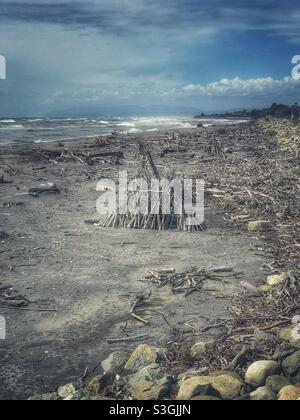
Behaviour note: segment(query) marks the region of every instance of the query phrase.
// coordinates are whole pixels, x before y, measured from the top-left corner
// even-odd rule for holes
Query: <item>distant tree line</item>
[[[281,104],[273,103],[271,107],[262,109],[244,110],[232,112],[228,112],[220,114],[211,114],[209,115],[205,114],[197,115],[196,118],[212,117],[231,118],[249,118],[256,119],[269,117],[278,118],[287,118],[293,120],[300,120],[300,107],[297,102],[292,106]]]

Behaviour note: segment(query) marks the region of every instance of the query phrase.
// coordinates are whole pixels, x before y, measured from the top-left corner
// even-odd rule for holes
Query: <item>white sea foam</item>
[[[0,120],[0,124],[3,123],[15,123],[16,121],[12,119],[3,119],[5,120]]]
[[[120,123],[115,124],[119,126],[130,127],[135,127],[136,124],[131,122],[124,122]]]
[[[125,132],[125,133],[130,134],[140,133],[144,131],[143,130],[136,128],[132,128],[126,131]]]
[[[15,130],[24,129],[24,127],[20,124],[16,125],[10,125],[6,127],[0,127],[1,130]]]

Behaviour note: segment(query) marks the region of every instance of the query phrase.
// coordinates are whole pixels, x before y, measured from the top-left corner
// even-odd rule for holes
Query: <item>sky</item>
[[[0,0],[0,55],[5,57],[7,65],[7,80],[0,80],[0,117],[104,115],[187,114],[198,112],[211,112],[268,106],[275,102],[292,103],[300,100],[300,81],[292,79],[292,57],[300,54],[300,0],[235,0],[40,0]]]

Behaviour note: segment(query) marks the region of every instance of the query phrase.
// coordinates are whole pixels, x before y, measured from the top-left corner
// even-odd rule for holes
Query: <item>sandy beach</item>
[[[228,317],[227,307],[231,299],[242,291],[241,281],[255,286],[263,283],[266,275],[271,274],[274,260],[279,261],[281,270],[297,266],[299,248],[289,248],[289,259],[276,252],[277,247],[284,248],[275,234],[257,235],[247,232],[247,222],[263,216],[259,206],[249,205],[249,193],[242,194],[232,207],[227,194],[234,197],[235,174],[244,167],[246,173],[249,165],[260,165],[262,158],[268,160],[266,168],[277,160],[277,146],[272,143],[273,149],[264,150],[258,138],[265,135],[262,129],[249,123],[224,127],[185,129],[167,132],[109,136],[101,139],[84,139],[74,142],[59,142],[1,146],[0,165],[4,172],[4,181],[0,185],[0,200],[1,240],[0,249],[1,283],[10,283],[26,302],[26,306],[8,306],[0,300],[0,314],[7,319],[7,340],[0,342],[0,399],[20,399],[52,391],[62,384],[76,380],[88,367],[91,377],[99,373],[99,363],[113,351],[121,348],[131,351],[139,342],[110,344],[107,340],[129,336],[148,335],[141,341],[161,346],[180,338],[184,344],[195,341],[195,331],[203,331],[216,320]],[[189,176],[205,179],[207,191],[205,212],[208,229],[202,232],[184,232],[102,228],[86,222],[100,219],[95,207],[98,194],[95,186],[102,177],[117,178],[119,170],[126,170],[132,175],[136,167],[135,151],[138,138],[149,146],[158,169],[163,173],[172,169],[180,176]],[[207,282],[203,290],[186,297],[181,294],[173,294],[169,288],[158,288],[145,279],[147,269],[161,269],[172,268],[179,272],[192,267],[231,266],[239,276],[226,279],[226,283]],[[145,318],[150,324],[145,325],[129,316],[130,300],[136,293],[152,292]],[[299,229],[290,213],[287,220],[285,246],[296,244]],[[28,194],[29,189],[49,182],[55,184],[60,192],[56,194],[43,194],[37,197]],[[212,137],[222,140],[222,156],[208,151]],[[286,176],[296,177],[296,161],[284,162]],[[222,334],[224,325],[202,333],[200,337],[211,338]],[[259,188],[250,181],[245,187],[251,195]],[[271,223],[276,222],[270,209]],[[167,323],[161,314],[166,314]],[[257,143],[248,141],[255,138]]]

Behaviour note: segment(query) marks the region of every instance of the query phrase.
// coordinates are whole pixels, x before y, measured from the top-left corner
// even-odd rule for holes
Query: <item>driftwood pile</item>
[[[59,194],[60,192],[59,188],[57,187],[55,183],[46,183],[48,184],[37,186],[39,187],[34,187],[29,189],[29,194],[34,197],[39,197],[40,195],[47,194]]]
[[[300,156],[300,123],[293,123],[287,120],[270,120],[272,121],[260,123],[260,126],[262,129],[274,133],[276,140],[280,144],[281,148],[285,151],[290,155],[298,157]]]
[[[151,202],[151,179],[161,179],[159,172],[150,152],[143,142],[139,142],[136,154],[138,161],[138,166],[133,179],[144,179],[148,185],[148,214],[143,214],[139,212],[135,213],[129,211],[125,214],[110,214],[99,221],[98,225],[102,227],[127,228],[141,229],[162,230],[176,228],[181,231],[201,231],[206,229],[206,224],[204,223],[193,225],[186,223],[188,216],[183,211],[183,214],[175,214],[174,197],[173,189],[171,192],[170,203],[170,214],[164,214],[162,211],[162,203],[160,199],[155,208],[155,212],[151,212],[153,205]],[[129,192],[128,201],[130,196],[135,193]]]
[[[289,156],[281,149],[274,134],[270,131],[265,131],[252,126],[244,126],[235,130],[234,137],[239,139],[234,148],[234,152],[225,159],[219,159],[206,166],[206,194],[208,201],[225,211],[228,219],[235,224],[246,227],[249,221],[264,220],[269,222],[271,229],[263,237],[267,239],[271,254],[276,256],[277,263],[287,265],[291,268],[297,268],[300,257],[300,194],[299,171],[299,157]],[[231,143],[230,136],[227,141]]]
[[[205,152],[210,155],[215,156],[222,157],[226,158],[226,154],[223,146],[222,141],[215,136],[212,136],[208,143],[208,144],[205,148]]]
[[[206,268],[201,269],[197,267],[194,267],[182,273],[176,273],[175,269],[157,270],[146,270],[150,274],[144,279],[154,283],[160,288],[166,286],[170,286],[174,294],[179,293],[183,293],[187,296],[197,291],[200,291],[205,282],[209,280],[212,281],[223,282],[224,280],[221,273],[232,273],[233,268],[229,267],[219,267],[204,269]]]

